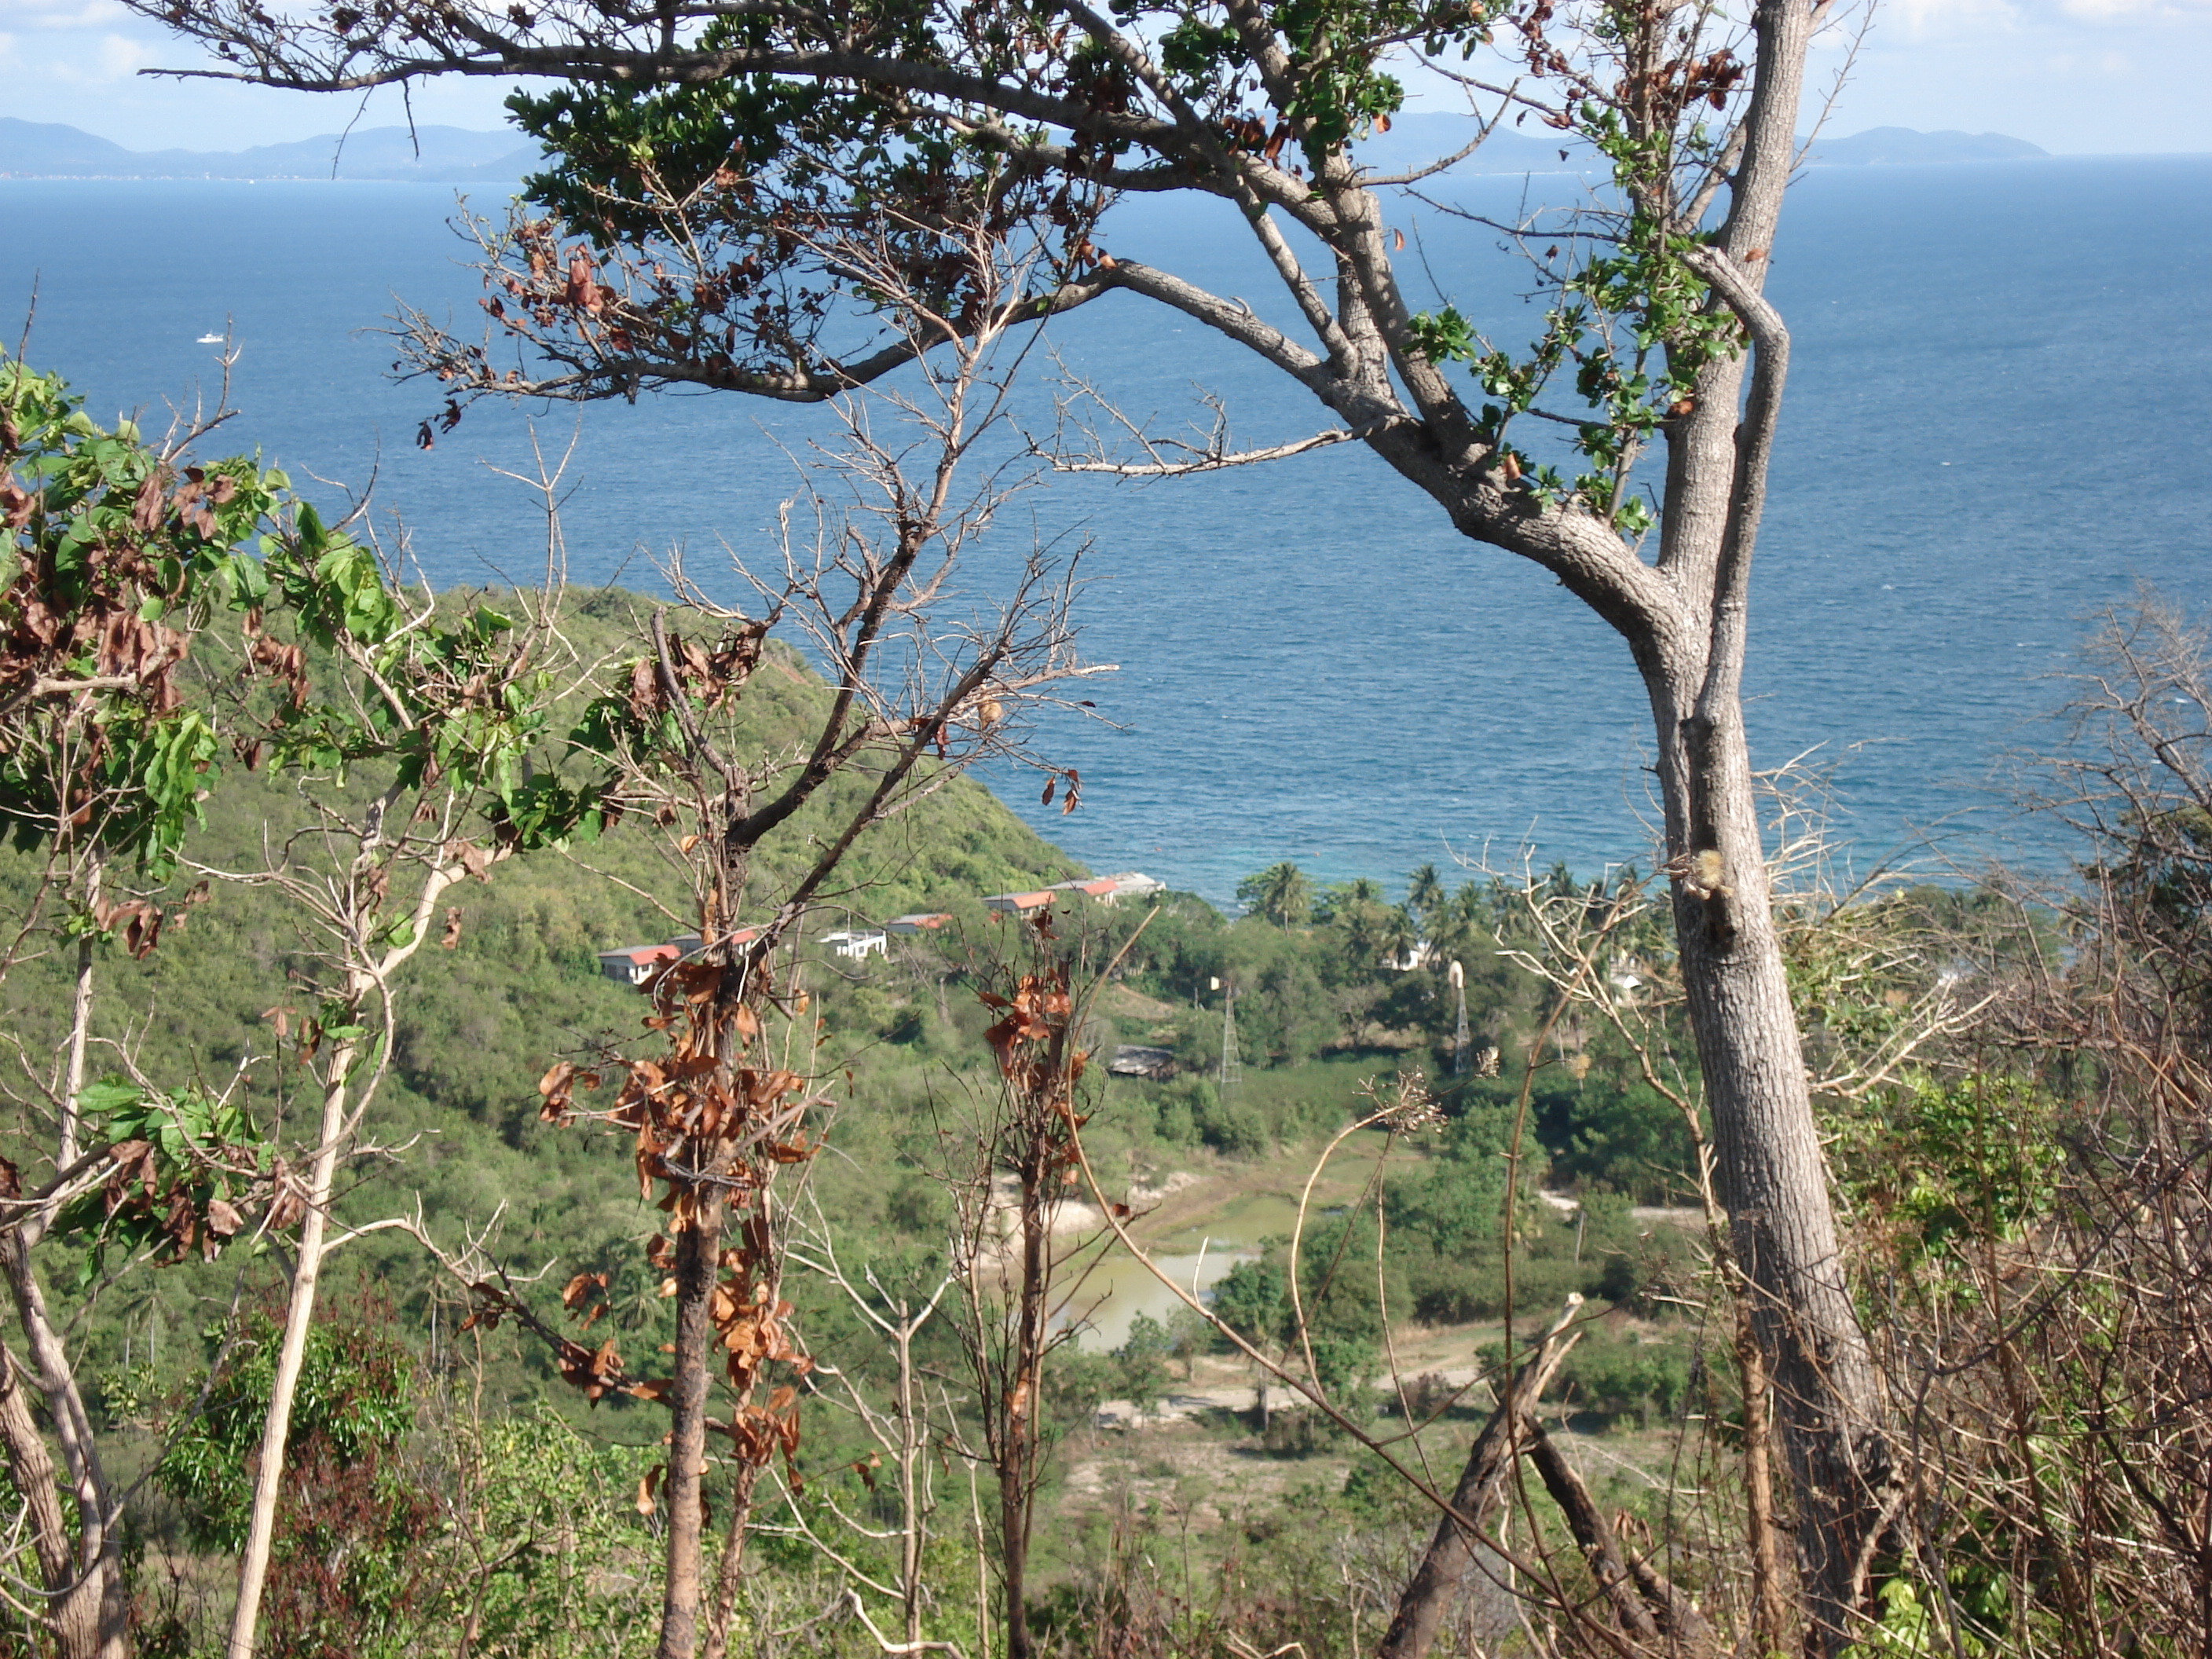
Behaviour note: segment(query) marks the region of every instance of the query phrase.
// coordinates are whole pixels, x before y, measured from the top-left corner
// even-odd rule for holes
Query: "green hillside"
[[[551,1131],[538,1122],[536,1081],[553,1059],[637,1033],[639,992],[601,976],[595,953],[695,929],[684,878],[648,825],[619,823],[590,844],[507,860],[450,895],[462,916],[454,949],[422,949],[401,973],[393,1063],[363,1133],[387,1154],[362,1161],[343,1214],[352,1222],[422,1207],[441,1228],[479,1224],[502,1211],[501,1249],[525,1257],[600,1258],[653,1228],[620,1150],[586,1130]],[[155,951],[137,962],[115,940],[102,944],[92,1072],[137,1071],[164,1083],[196,1077],[218,1091],[254,1058],[239,1087],[258,1121],[295,1106],[266,1059],[274,1047],[273,1013],[308,968],[310,944],[289,902],[264,887],[214,879],[198,904],[179,902],[202,879],[194,866],[238,872],[313,822],[310,794],[332,786],[231,764],[206,796],[204,828],[186,845],[187,867],[156,895],[173,918]],[[970,778],[953,775],[862,839],[809,933],[929,906],[972,911],[975,895],[1040,885],[1084,872]],[[66,1041],[73,949],[35,937],[0,989],[0,1016],[36,1065]],[[770,756],[803,747],[828,691],[794,653],[774,647],[746,693],[739,729],[754,751]],[[584,665],[616,659],[650,599],[618,589],[571,594],[562,630]],[[848,774],[762,846],[754,890],[772,893],[811,853],[810,840],[868,784]],[[94,1324],[145,1318],[144,1300],[159,1298],[173,1327],[192,1302],[229,1292],[227,1267],[181,1269],[137,1281],[122,1316],[104,1304]],[[0,902],[17,918],[28,913],[38,871],[31,855],[0,850]],[[382,1275],[428,1287],[410,1247],[371,1240],[358,1247]],[[8,1155],[27,1171],[38,1168],[40,1129],[21,1121]],[[453,593],[447,606],[500,601],[500,594]],[[380,780],[356,773],[347,793],[366,794]]]

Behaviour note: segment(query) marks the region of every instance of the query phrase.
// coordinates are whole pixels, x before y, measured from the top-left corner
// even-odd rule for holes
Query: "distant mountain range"
[[[231,152],[133,151],[70,126],[0,117],[0,177],[94,179],[337,179],[504,185],[517,181],[539,164],[539,150],[509,131],[483,131],[449,127],[382,127]],[[2004,136],[1886,127],[1816,143],[1807,160],[1814,166],[1911,164],[2027,159],[2048,154],[2033,143]],[[1510,127],[1496,130],[1474,153],[1449,169],[1455,174],[1584,171],[1595,165],[1595,153],[1578,139],[1547,137]],[[1390,172],[1414,171],[1454,152],[1468,135],[1465,117],[1413,112],[1360,145],[1360,155],[1370,166]]]
[[[1902,127],[1880,127],[1847,137],[1816,139],[1807,160],[1813,166],[1887,165],[2021,160],[2048,157],[2048,152],[2028,142],[1996,133],[1970,134],[1954,130],[1925,133]]]
[[[519,180],[538,165],[539,149],[508,131],[483,131],[442,126],[375,128],[232,152],[133,151],[70,126],[0,117],[0,177],[49,178],[403,180],[426,182],[506,184]]]
[[[1901,127],[1882,127],[1847,137],[1819,138],[1805,158],[1809,166],[1920,164],[2044,158],[2049,153],[2031,143],[1995,133],[1974,135],[1956,131],[1922,132]],[[1448,169],[1453,175],[1589,171],[1598,165],[1595,151],[1581,139],[1500,126],[1474,153]],[[1436,113],[1411,113],[1400,116],[1388,133],[1377,134],[1359,145],[1359,156],[1371,167],[1394,173],[1415,171],[1455,152],[1468,137],[1466,117]]]

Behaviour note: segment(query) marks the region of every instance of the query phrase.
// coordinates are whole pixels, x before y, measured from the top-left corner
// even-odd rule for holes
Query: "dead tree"
[[[1399,1659],[1427,1652],[1449,1604],[1474,1565],[1477,1543],[1498,1504],[1507,1477],[1529,1443],[1529,1431],[1539,1400],[1580,1334],[1571,1328],[1583,1299],[1578,1295],[1571,1299],[1534,1350],[1500,1389],[1498,1407],[1474,1439],[1463,1472],[1451,1495],[1450,1510],[1438,1521],[1432,1540],[1401,1598],[1378,1650],[1382,1659]]]
[[[1048,907],[1008,927],[1012,934],[980,969],[977,994],[997,1018],[985,1035],[996,1065],[996,1086],[979,1100],[942,1172],[954,1200],[953,1251],[961,1304],[955,1326],[973,1382],[981,1449],[996,1480],[999,1565],[1006,1659],[1030,1659],[1035,1650],[1027,1608],[1028,1566],[1036,1500],[1055,1433],[1049,1420],[1048,1368],[1081,1323],[1072,1307],[1101,1234],[1095,1224],[1066,1237],[1090,1057],[1081,1039],[1086,997],[1079,942],[1060,940],[1053,909]]]
[[[564,1376],[593,1398],[618,1389],[665,1405],[670,1414],[670,1456],[655,1500],[666,1512],[665,1595],[658,1651],[672,1659],[721,1643],[703,1598],[709,1432],[728,1437],[743,1504],[763,1468],[797,1449],[800,1385],[811,1370],[781,1289],[788,1238],[776,1197],[780,1170],[805,1164],[822,1149],[830,1084],[817,1067],[814,1019],[791,956],[809,915],[841,894],[841,867],[861,837],[988,755],[1033,763],[1027,717],[1081,673],[1068,618],[1073,565],[1033,550],[1008,591],[990,600],[960,596],[963,561],[1027,473],[1006,470],[1001,343],[1021,317],[1021,264],[987,225],[940,222],[927,231],[985,309],[964,331],[905,294],[887,245],[917,230],[896,216],[876,216],[841,231],[823,255],[872,277],[919,337],[922,391],[842,403],[842,441],[822,451],[811,523],[787,524],[776,567],[744,570],[759,603],[749,611],[711,603],[677,561],[667,570],[684,604],[641,617],[637,653],[584,716],[576,741],[609,775],[605,802],[664,836],[697,925],[697,945],[650,986],[654,1047],[557,1063],[539,1084],[549,1121],[599,1121],[631,1139],[641,1185],[655,1193],[669,1219],[649,1252],[675,1303],[677,1332],[670,1376],[646,1377],[628,1368],[611,1340],[594,1348],[552,1333],[502,1284],[478,1285],[480,1315],[532,1321],[556,1346]],[[746,747],[744,702],[755,676],[778,662],[775,628],[798,635],[824,683],[797,750]],[[805,850],[796,877],[779,880],[760,854],[774,836]],[[599,1285],[580,1274],[563,1298],[588,1323]],[[732,1402],[726,1420],[710,1416],[718,1381]],[[615,1097],[601,1107],[589,1098],[605,1083]]]

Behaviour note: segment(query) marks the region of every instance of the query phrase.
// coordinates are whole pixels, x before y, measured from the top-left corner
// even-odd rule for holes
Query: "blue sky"
[[[1878,125],[2008,132],[2060,153],[2212,151],[2212,0],[1886,0],[1875,15],[1835,107],[1833,131],[1844,134]],[[335,131],[354,113],[354,102],[207,82],[149,80],[137,72],[147,67],[185,67],[201,60],[182,43],[110,0],[0,0],[0,114],[75,125],[135,149],[229,149]],[[414,94],[414,117],[422,122],[484,128],[500,125],[499,87],[474,83],[432,83]],[[1825,88],[1844,62],[1852,19],[1818,53],[1815,80]],[[393,125],[405,118],[398,94],[386,90],[370,102],[364,125]]]

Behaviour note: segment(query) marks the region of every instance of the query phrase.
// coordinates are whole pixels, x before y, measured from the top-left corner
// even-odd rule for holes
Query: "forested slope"
[[[398,985],[393,1062],[363,1133],[386,1153],[362,1163],[340,1213],[354,1224],[420,1206],[435,1228],[449,1231],[501,1218],[502,1249],[532,1262],[597,1261],[653,1229],[620,1149],[589,1130],[554,1130],[540,1122],[537,1080],[554,1060],[635,1035],[646,1004],[636,989],[602,976],[595,953],[696,929],[682,872],[669,866],[649,826],[619,823],[590,842],[507,860],[452,890],[459,923],[452,949],[418,951]],[[331,780],[233,765],[202,802],[205,820],[173,881],[151,893],[171,918],[151,951],[135,960],[119,938],[101,944],[90,1071],[231,1087],[258,1120],[299,1109],[284,1068],[272,1063],[280,1014],[294,1024],[313,1009],[296,990],[313,947],[292,903],[271,888],[200,873],[252,870],[289,836],[314,835],[315,805],[337,788]],[[810,933],[935,905],[980,917],[973,896],[1040,885],[1083,872],[971,778],[954,775],[861,841]],[[34,1057],[58,1052],[67,1036],[74,950],[53,941],[28,949],[0,988],[0,1018]],[[745,732],[763,755],[804,749],[828,693],[796,653],[775,647],[744,702]],[[562,630],[584,665],[615,658],[649,599],[619,589],[570,593]],[[811,850],[811,838],[866,786],[858,776],[840,779],[761,849],[759,888],[774,892]],[[144,1317],[147,1300],[160,1297],[173,1328],[191,1300],[229,1295],[231,1269],[177,1268],[137,1284],[123,1316],[104,1304],[94,1326]],[[410,1243],[372,1238],[354,1248],[411,1303],[428,1292],[430,1277]],[[0,904],[17,918],[33,914],[38,867],[32,854],[0,850]],[[451,592],[441,600],[449,609],[505,602],[497,593]],[[381,779],[356,772],[342,793],[364,798]]]

